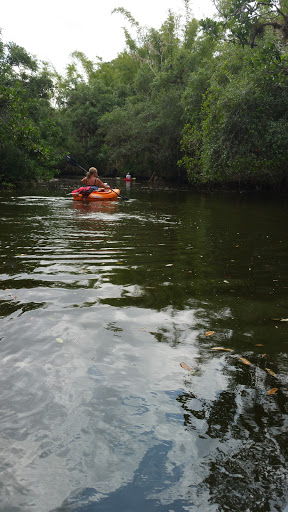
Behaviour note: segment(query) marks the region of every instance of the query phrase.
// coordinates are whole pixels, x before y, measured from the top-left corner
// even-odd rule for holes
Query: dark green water
[[[146,512],[287,511],[288,437],[287,392],[288,312],[288,257],[287,227],[288,199],[242,194],[197,194],[190,191],[157,190],[138,184],[127,187],[122,183],[121,194],[132,197],[129,202],[83,203],[74,202],[67,194],[73,187],[67,185],[57,190],[42,189],[3,196],[0,204],[1,226],[1,332],[0,355],[1,405],[0,512]],[[216,347],[228,348],[232,351],[211,350]],[[183,361],[191,370],[180,367]]]

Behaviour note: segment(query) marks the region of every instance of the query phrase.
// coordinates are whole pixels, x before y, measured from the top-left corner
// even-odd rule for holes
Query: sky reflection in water
[[[229,197],[210,197],[188,193],[156,192],[134,184],[130,191],[134,201],[124,203],[77,205],[69,198],[44,195],[15,197],[3,202],[1,209],[2,224],[1,359],[2,420],[1,437],[1,507],[4,512],[141,511],[193,511],[196,507],[204,511],[282,511],[287,501],[287,323],[279,321],[287,316],[287,246],[282,219],[287,209],[286,201],[267,201]],[[216,346],[233,349],[229,352],[210,350]],[[266,395],[273,386],[279,389],[273,396]],[[247,358],[252,365],[244,365],[239,357]],[[183,360],[192,371],[179,367]],[[210,336],[204,335],[210,329],[216,332]],[[266,367],[273,370],[275,377],[268,373]]]

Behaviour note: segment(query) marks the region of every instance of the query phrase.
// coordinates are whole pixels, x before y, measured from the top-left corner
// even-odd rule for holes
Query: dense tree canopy
[[[187,179],[194,184],[212,183],[287,186],[288,90],[288,55],[287,50],[288,28],[288,0],[278,1],[217,0],[218,18],[198,21],[191,14],[188,0],[184,0],[185,17],[169,11],[160,29],[143,27],[123,8],[114,9],[124,17],[128,29],[124,27],[126,47],[112,62],[103,62],[99,57],[94,63],[79,51],[74,52],[63,77],[15,44],[0,42],[0,173],[2,186],[27,180],[44,179],[54,174],[65,166],[64,154],[70,152],[86,166],[95,165],[100,167],[102,175],[109,175],[113,171],[123,175],[128,170],[138,177],[147,179],[156,175],[166,180]]]
[[[20,180],[28,180],[52,176],[53,174],[51,170],[57,161],[57,150],[55,150],[55,144],[61,134],[58,128],[50,101],[53,94],[53,81],[51,75],[44,66],[40,69],[38,63],[22,48],[13,43],[5,44],[1,41],[0,52],[0,167],[0,183],[5,185]]]

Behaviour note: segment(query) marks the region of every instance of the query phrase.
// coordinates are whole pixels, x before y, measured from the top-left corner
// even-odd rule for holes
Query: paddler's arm
[[[105,185],[98,177],[96,183],[98,187],[104,188],[106,189],[110,189],[110,186],[109,185]]]

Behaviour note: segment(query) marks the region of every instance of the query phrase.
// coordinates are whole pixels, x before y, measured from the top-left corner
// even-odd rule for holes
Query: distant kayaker
[[[131,179],[131,175],[129,171],[126,175],[126,179]]]
[[[86,185],[89,186],[93,186],[106,189],[110,189],[110,186],[106,184],[103,183],[98,177],[98,172],[96,168],[95,167],[91,167],[87,173],[86,177],[85,177],[80,181],[82,182]]]

